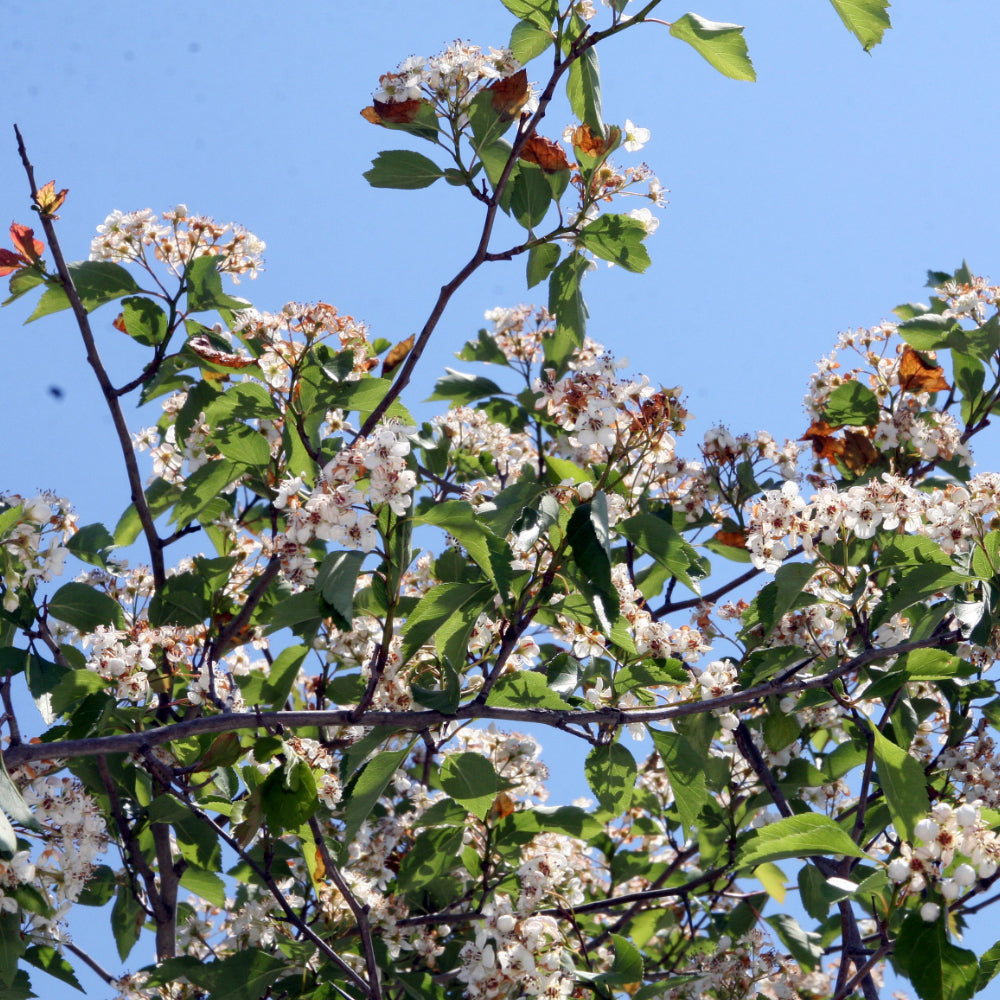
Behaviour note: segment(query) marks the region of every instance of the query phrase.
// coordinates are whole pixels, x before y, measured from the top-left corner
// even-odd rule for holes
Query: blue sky
[[[1000,11],[994,0],[913,0],[892,8],[894,28],[871,54],[865,54],[825,0],[713,0],[694,9],[710,19],[742,23],[759,79],[754,85],[724,79],[664,28],[650,25],[615,38],[601,51],[605,120],[648,127],[653,137],[642,153],[671,193],[649,246],[654,265],[642,276],[602,268],[587,280],[590,332],[660,384],[684,386],[697,420],[687,438],[689,455],[711,424],[798,438],[807,426],[800,402],[815,361],[829,350],[839,329],[876,324],[899,302],[923,297],[926,269],[952,270],[965,258],[974,270],[1000,278],[994,108],[1000,76],[995,50]],[[443,183],[417,193],[372,190],[361,176],[379,150],[415,145],[360,118],[382,73],[411,53],[430,55],[457,38],[495,47],[505,43],[514,20],[496,0],[287,4],[218,0],[210,5],[2,1],[0,60],[4,112],[0,137],[1,221],[32,221],[11,125],[18,122],[40,178],[70,189],[59,230],[69,259],[85,258],[95,228],[112,209],[166,208],[176,203],[247,227],[268,242],[266,273],[236,290],[262,309],[277,310],[286,300],[324,300],[370,323],[373,335],[399,341],[421,326],[435,294],[473,251],[480,206]],[[23,492],[49,487],[73,499],[84,522],[116,520],[127,497],[110,426],[68,315],[23,327],[24,302],[0,312],[0,335],[7,360],[0,488]],[[520,263],[484,268],[455,298],[409,390],[408,403],[423,401],[454,352],[482,325],[484,309],[531,300]],[[110,325],[115,307],[105,307],[96,323],[102,348],[120,381],[138,372],[141,356]],[[996,467],[1000,451],[994,438],[976,448],[984,469]],[[562,104],[552,111],[546,133],[558,138],[570,115]],[[530,64],[529,78],[544,82],[545,59]]]

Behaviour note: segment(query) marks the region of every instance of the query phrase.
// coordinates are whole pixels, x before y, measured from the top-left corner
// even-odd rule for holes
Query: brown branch
[[[564,710],[469,704],[459,706],[453,714],[434,710],[368,712],[356,720],[353,710],[245,712],[203,717],[170,724],[140,732],[13,747],[5,754],[10,766],[43,759],[67,759],[97,754],[128,753],[199,734],[278,726],[289,728],[326,726],[342,727],[355,725],[385,727],[399,731],[418,731],[447,723],[484,719],[514,723],[532,723],[563,729],[568,725],[592,725],[617,728],[632,724],[651,724],[756,703],[766,698],[825,688],[833,681],[882,658],[901,655],[917,649],[934,648],[960,641],[960,633],[956,631],[899,644],[887,649],[868,649],[825,674],[780,684],[770,682],[719,697],[650,709],[623,709],[608,707],[591,710]]]
[[[324,839],[318,822],[313,815],[309,820],[309,826],[312,833],[326,873],[345,899],[355,918],[362,945],[369,981],[366,992],[370,1000],[382,1000],[378,963],[374,951],[373,941],[370,923],[368,919],[369,907],[358,903],[331,856]]]
[[[149,550],[155,588],[159,590],[164,585],[165,575],[163,551],[145,495],[130,433],[115,389],[99,354],[87,312],[76,289],[60,246],[52,218],[39,210],[39,217],[50,247],[62,288],[69,302],[86,349],[86,358],[94,372],[112,419],[126,468],[132,502],[135,506]],[[15,124],[19,154],[28,180],[32,201],[37,205],[38,188],[22,135]]]
[[[358,433],[362,437],[368,435],[407,386],[418,363],[452,296],[488,258],[488,248],[501,200],[522,148],[544,118],[559,80],[575,61],[596,44],[641,20],[659,4],[660,0],[653,0],[630,21],[618,23],[603,31],[583,35],[573,43],[565,59],[555,61],[552,73],[539,99],[537,108],[528,121],[519,126],[507,161],[492,194],[486,201],[487,208],[482,231],[474,254],[452,279],[441,288],[430,314],[392,384],[383,398],[365,421]]]

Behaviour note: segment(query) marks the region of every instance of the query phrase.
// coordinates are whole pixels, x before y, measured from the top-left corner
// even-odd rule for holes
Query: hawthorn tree
[[[255,273],[263,246],[253,234],[187,211],[112,213],[98,229],[88,260],[67,264],[54,224],[67,191],[39,183],[20,132],[17,138],[39,231],[17,222],[0,260],[13,299],[40,293],[31,319],[71,309],[113,423],[131,490],[117,523],[80,525],[64,498],[5,494],[0,511],[0,662],[6,766],[0,773],[0,993],[14,1000],[86,963],[122,998],[444,998],[558,997],[874,999],[887,961],[926,1000],[971,998],[1000,968],[1000,946],[978,956],[959,941],[969,920],[992,902],[1000,855],[1000,785],[991,730],[1000,715],[991,669],[998,654],[1000,474],[972,474],[969,444],[1000,404],[1000,290],[967,271],[930,275],[931,302],[897,307],[898,321],[843,334],[810,382],[807,444],[714,429],[684,457],[682,393],[625,373],[611,352],[587,337],[582,283],[596,258],[641,273],[663,188],[647,166],[616,167],[614,158],[642,148],[644,129],[604,121],[597,50],[609,37],[653,23],[658,0],[639,5],[502,0],[516,18],[507,49],[455,45],[383,76],[366,120],[424,148],[381,152],[366,175],[373,187],[421,188],[443,179],[483,205],[467,264],[446,283],[419,333],[399,344],[370,340],[363,323],[324,303],[263,313],[223,289],[222,277]],[[434,387],[443,412],[418,425],[404,403],[415,369],[454,292],[481,266],[523,257],[529,286],[547,285],[547,307],[497,308],[457,356],[473,370],[449,371]],[[548,773],[526,724],[575,737],[593,800],[547,807]],[[667,26],[726,76],[753,79],[740,27],[685,14]],[[66,921],[84,906],[108,920],[126,973],[111,973],[65,934]],[[131,381],[115,386],[102,362],[102,343],[124,333],[149,351]],[[867,50],[889,25],[883,1],[832,2]],[[563,85],[578,123],[554,135],[545,112]],[[133,432],[124,407],[134,399],[157,424]],[[523,227],[520,243],[499,245],[501,214]],[[45,728],[28,738],[25,694],[35,701]],[[79,561],[73,580],[55,585],[67,559]]]

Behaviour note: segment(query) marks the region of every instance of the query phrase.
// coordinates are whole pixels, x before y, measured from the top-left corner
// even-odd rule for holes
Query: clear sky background
[[[649,247],[654,265],[641,277],[602,267],[586,280],[591,333],[659,384],[684,386],[696,420],[682,449],[693,455],[704,429],[722,421],[735,432],[769,429],[776,437],[799,437],[807,425],[801,402],[812,367],[842,329],[876,324],[899,302],[923,298],[926,270],[952,270],[965,258],[975,272],[999,276],[996,101],[1000,90],[1000,8],[994,0],[911,0],[891,8],[894,26],[881,46],[866,55],[824,0],[707,0],[693,9],[709,19],[742,23],[759,80],[753,84],[728,81],[663,27],[645,26],[613,39],[601,49],[605,120],[648,127],[653,137],[641,154],[616,157],[623,166],[645,158],[671,193]],[[429,147],[366,123],[359,115],[383,74],[409,54],[432,55],[456,38],[500,47],[514,22],[497,0],[337,3],[214,0],[213,4],[0,0],[0,223],[33,221],[11,126],[20,125],[39,179],[71,190],[58,224],[67,257],[85,259],[95,228],[112,209],[167,208],[178,202],[223,221],[239,221],[268,243],[266,274],[235,289],[261,309],[277,310],[287,301],[323,300],[370,323],[372,335],[398,341],[421,327],[439,288],[471,256],[482,207],[444,182],[417,193],[370,189],[361,175],[380,149]],[[73,499],[85,524],[99,519],[113,526],[128,496],[112,429],[68,313],[24,327],[28,298],[0,312],[0,343],[5,361],[0,488],[24,493],[47,487]],[[526,291],[522,261],[482,269],[454,299],[405,399],[423,417],[433,411],[416,406],[491,306],[545,300],[544,287]],[[115,307],[97,313],[101,347],[120,382],[139,371],[140,353],[110,326]],[[1000,466],[1000,445],[986,433],[975,450],[983,470]],[[558,138],[570,115],[560,103],[542,130]],[[520,238],[514,225],[501,228],[495,249]],[[544,57],[528,66],[531,81],[545,82]],[[91,977],[87,995],[108,994]],[[685,10],[664,5],[665,20]]]

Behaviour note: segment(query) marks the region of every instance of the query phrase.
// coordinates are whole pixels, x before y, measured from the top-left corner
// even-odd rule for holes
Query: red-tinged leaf
[[[25,258],[25,262],[37,263],[45,248],[43,243],[35,239],[33,229],[18,223],[12,223],[10,229],[12,241],[19,252]]]

